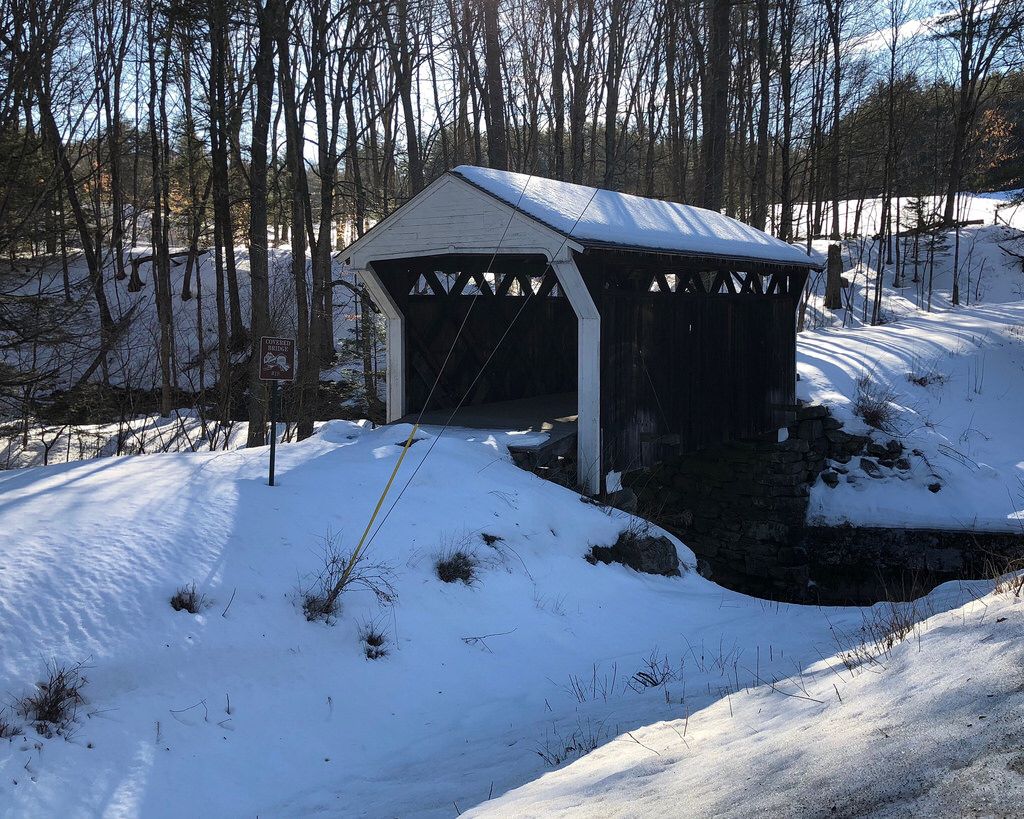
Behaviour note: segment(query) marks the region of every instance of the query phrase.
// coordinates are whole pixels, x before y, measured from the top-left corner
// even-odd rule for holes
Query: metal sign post
[[[261,337],[259,367],[259,376],[261,381],[270,382],[270,398],[269,409],[271,429],[269,473],[268,486],[275,486],[276,436],[276,426],[280,409],[280,386],[282,382],[295,380],[295,340],[290,338],[270,337]]]

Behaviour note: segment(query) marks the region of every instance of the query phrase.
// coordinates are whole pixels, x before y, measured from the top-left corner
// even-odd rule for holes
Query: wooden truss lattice
[[[700,295],[785,295],[790,293],[791,284],[789,272],[780,272],[767,274],[729,270],[725,271],[711,271],[687,272],[677,274],[658,272],[647,274],[643,280],[647,283],[646,292]]]
[[[452,297],[463,296],[524,297],[531,295],[541,298],[562,297],[555,273],[549,269],[541,275],[534,275],[526,272],[506,273],[478,272],[449,272],[426,270],[419,275],[407,295],[412,296]]]

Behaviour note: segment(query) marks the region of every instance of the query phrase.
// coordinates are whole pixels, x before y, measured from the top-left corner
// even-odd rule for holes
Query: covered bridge
[[[817,264],[798,249],[724,215],[694,207],[486,168],[461,166],[442,176],[347,248],[346,262],[363,277],[372,297],[387,318],[387,412],[389,422],[426,410],[476,409],[478,419],[485,405],[537,408],[549,396],[552,417],[575,426],[578,479],[589,492],[598,493],[608,473],[651,465],[665,457],[733,437],[755,436],[786,426],[795,405],[795,310],[808,273]]]

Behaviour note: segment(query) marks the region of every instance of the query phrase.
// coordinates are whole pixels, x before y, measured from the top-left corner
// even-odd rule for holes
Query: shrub
[[[638,692],[648,688],[664,686],[675,679],[675,673],[670,664],[667,656],[659,658],[656,648],[645,661],[643,666],[633,675],[627,683],[628,687]]]
[[[494,547],[497,544],[504,541],[503,537],[497,535],[482,532],[481,537],[484,543],[488,546]]]
[[[76,716],[78,706],[82,701],[80,690],[87,683],[85,678],[81,673],[83,665],[60,666],[52,662],[49,667],[47,680],[38,684],[36,694],[25,697],[21,702],[21,709],[26,718],[35,723],[38,733],[48,736],[66,729]]]
[[[348,589],[359,588],[372,592],[382,605],[389,605],[398,598],[391,581],[392,569],[384,564],[372,564],[367,561],[364,553],[358,555],[339,551],[336,537],[329,532],[323,539],[322,566],[299,590],[303,613],[308,621],[332,621],[340,607],[340,598]]]
[[[874,382],[869,375],[863,375],[857,379],[856,385],[857,389],[854,401],[854,412],[869,426],[875,429],[891,432],[897,415],[896,407],[893,403],[896,396],[895,390],[890,387]]]
[[[932,385],[940,385],[944,384],[949,380],[949,376],[940,372],[933,367],[916,369],[906,374],[908,381],[922,387],[928,387]]]
[[[877,662],[879,657],[888,657],[896,646],[918,630],[920,622],[934,613],[929,599],[923,598],[906,603],[888,602],[872,608],[862,614],[863,621],[852,647],[840,651],[838,656],[848,670],[853,671],[862,665]],[[834,634],[840,646],[852,635]]]
[[[477,558],[469,552],[457,548],[446,551],[437,557],[435,564],[435,570],[439,579],[446,583],[452,583],[460,581],[467,585],[471,585],[476,579],[479,562]]]
[[[536,753],[550,766],[555,767],[568,760],[585,756],[597,748],[605,741],[606,733],[603,722],[592,723],[588,717],[585,723],[581,720],[577,719],[577,728],[567,737],[561,736],[555,724],[551,731],[546,732],[544,742],[536,749]]]
[[[0,740],[7,739],[20,735],[22,732],[20,728],[6,718],[6,708],[0,711]]]
[[[170,599],[170,605],[176,611],[186,611],[192,614],[196,614],[211,604],[207,600],[204,594],[198,592],[194,581],[189,585],[179,587],[175,593]]]
[[[367,659],[374,660],[382,658],[388,655],[389,651],[388,646],[389,641],[386,633],[374,623],[366,623],[359,629],[359,637],[364,646],[364,653]]]

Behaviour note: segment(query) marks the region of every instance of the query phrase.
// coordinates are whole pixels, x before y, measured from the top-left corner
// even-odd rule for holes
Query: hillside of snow
[[[399,505],[387,505],[367,555],[392,584],[396,600],[387,606],[368,590],[348,591],[334,623],[306,622],[297,597],[322,568],[325,537],[341,550],[351,549],[399,455],[408,428],[330,422],[313,439],[279,448],[279,487],[266,486],[267,449],[109,458],[7,472],[0,477],[0,684],[7,720],[23,732],[0,742],[0,815],[303,815],[319,811],[344,815],[449,815],[516,787],[630,730],[693,713],[766,680],[782,679],[858,642],[864,611],[778,605],[732,593],[688,571],[678,578],[655,577],[583,560],[591,544],[609,544],[632,519],[514,467],[501,443],[489,436],[435,438],[422,431],[398,474]],[[48,739],[17,706],[46,678],[48,666],[77,664],[87,679],[74,723]],[[437,555],[454,548],[470,550],[481,562],[473,584],[442,584],[433,569]],[[168,601],[178,588],[193,582],[209,604],[197,615],[173,611]],[[385,635],[386,656],[368,660],[360,634],[370,624]],[[960,605],[972,589],[967,585],[935,600],[939,609]],[[693,556],[678,545],[685,565]]]
[[[820,479],[812,489],[809,517],[813,522],[965,529],[1024,531],[1024,437],[1020,409],[1024,404],[1024,302],[907,315],[890,324],[849,330],[817,330],[802,334],[798,342],[799,398],[828,405],[848,431],[872,435],[879,444],[897,439],[905,448],[906,470],[882,466],[874,476],[860,467],[859,459],[831,466],[840,471],[838,486],[830,488]],[[856,413],[859,393],[884,401],[892,413],[883,430],[872,430]]]
[[[203,253],[191,275],[188,299],[183,299],[186,266],[182,257],[172,259],[171,277],[175,370],[177,387],[189,393],[211,388],[217,379],[217,342],[216,283],[212,252]],[[112,386],[136,390],[149,390],[161,384],[157,351],[159,329],[150,261],[140,263],[141,291],[129,292],[127,280],[115,280],[112,260],[106,260],[105,293],[115,325],[126,325],[108,357],[109,379]],[[0,350],[0,362],[16,368],[54,372],[51,389],[66,390],[74,386],[96,357],[99,319],[88,280],[88,271],[83,258],[72,257],[68,268],[74,304],[66,307],[68,338],[56,344],[26,344]],[[275,334],[294,337],[296,324],[294,286],[289,250],[271,249],[269,263],[271,326]],[[42,296],[58,303],[63,301],[63,271],[59,262],[42,266],[28,262],[13,267],[8,286],[20,284],[13,292],[28,296]],[[334,336],[338,348],[354,335],[356,323],[363,320],[358,299],[351,286],[353,279],[336,262],[333,277],[348,284],[333,287],[335,311]],[[236,254],[239,297],[244,324],[249,322],[249,252],[242,248]],[[322,376],[328,380],[345,380],[361,369],[361,362],[348,350],[340,349],[340,360]],[[127,258],[148,258],[153,251],[145,245],[128,250]],[[199,365],[200,347],[206,352],[202,369]],[[383,348],[379,360],[383,368]]]
[[[902,239],[894,260],[904,253],[904,281],[895,288],[895,263],[884,267],[879,326],[868,324],[879,251],[877,239],[851,239],[843,243],[845,289],[842,308],[832,311],[823,308],[824,274],[812,274],[804,330],[797,336],[798,398],[827,405],[849,432],[870,435],[880,445],[896,439],[903,447],[906,461],[895,468],[873,462],[862,469],[860,459],[830,465],[839,475],[835,489],[820,479],[812,489],[809,516],[813,523],[950,528],[1024,532],[1024,430],[1019,409],[1024,403],[1024,254],[1024,210],[1010,203],[1009,194],[962,196],[966,217],[986,219],[986,224],[961,228],[957,252],[955,230],[942,234],[931,252],[915,251],[912,238]],[[886,406],[889,413],[881,429],[871,429],[859,414],[858,405],[863,399]],[[953,269],[959,270],[961,304],[952,305]],[[817,240],[813,248],[823,259],[829,242]],[[1001,223],[993,226],[997,206]]]
[[[1024,685],[1024,605],[1018,596],[992,593],[924,620],[896,645],[856,664],[856,657],[823,657],[785,683],[741,691],[687,718],[657,723],[621,736],[590,755],[467,814],[474,817],[635,816],[680,815],[728,817],[769,816],[1019,816],[1024,800]],[[929,600],[947,598],[948,589],[939,589]]]

